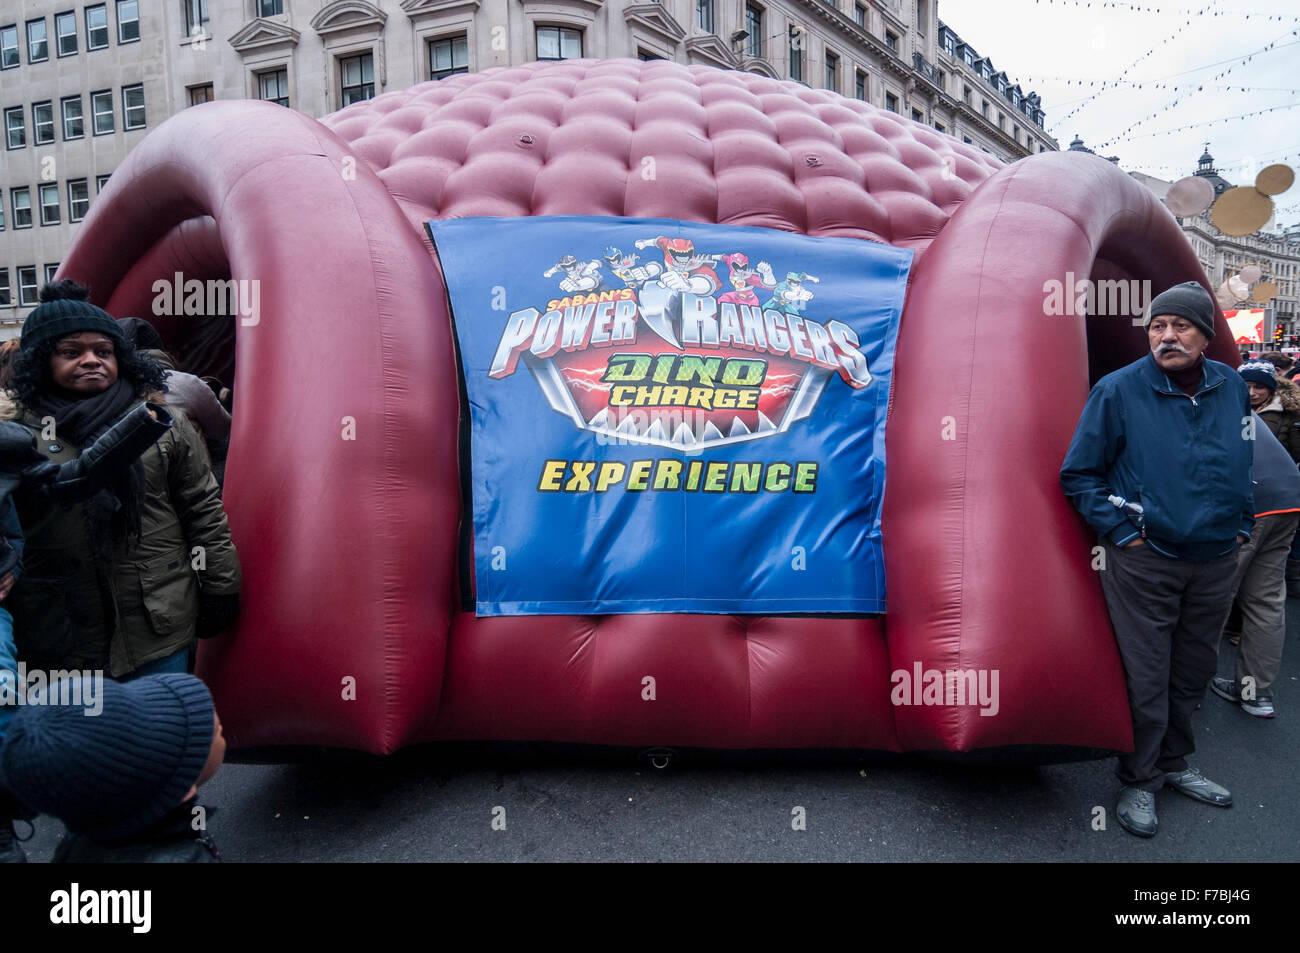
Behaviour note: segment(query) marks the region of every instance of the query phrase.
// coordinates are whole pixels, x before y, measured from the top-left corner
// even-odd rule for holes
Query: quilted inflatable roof
[[[536,63],[459,75],[385,94],[322,118],[378,174],[415,225],[431,218],[565,214],[664,217],[782,229],[814,235],[858,237],[921,250],[939,233],[954,210],[1002,163],[968,145],[888,111],[826,91],[748,73],[658,61],[574,60]]]

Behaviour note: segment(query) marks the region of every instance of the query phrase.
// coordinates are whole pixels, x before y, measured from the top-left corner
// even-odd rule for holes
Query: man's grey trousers
[[[1104,541],[1105,564],[1099,573],[1125,672],[1134,736],[1134,753],[1120,756],[1117,772],[1122,783],[1155,792],[1164,785],[1164,773],[1187,769],[1186,756],[1195,750],[1191,717],[1217,667],[1217,649],[1221,630],[1229,612],[1237,567],[1236,550],[1205,564],[1168,558],[1145,544],[1124,549]]]

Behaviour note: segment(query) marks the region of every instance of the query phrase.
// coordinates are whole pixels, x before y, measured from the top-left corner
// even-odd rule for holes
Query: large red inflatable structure
[[[245,572],[244,604],[238,630],[205,647],[200,662],[234,746],[313,744],[386,752],[423,739],[516,739],[642,746],[949,750],[1025,745],[1120,750],[1131,742],[1122,672],[1092,561],[1093,539],[1058,487],[1058,469],[1092,380],[1146,352],[1145,335],[1128,319],[1044,314],[1045,282],[1076,278],[1150,280],[1154,291],[1204,275],[1172,217],[1146,189],[1097,156],[1043,153],[1006,167],[955,139],[855,100],[751,74],[659,62],[577,60],[489,70],[382,95],[318,121],[266,102],[216,102],[182,111],[138,144],[97,200],[62,268],[115,315],[153,315],[169,345],[208,369],[233,366],[236,404],[225,501]],[[555,214],[677,218],[882,242],[915,250],[890,398],[883,530],[890,603],[884,618],[688,615],[481,618],[462,610],[458,591],[461,508],[457,366],[441,270],[422,224],[432,218]],[[192,278],[260,281],[257,318],[227,318],[195,349],[196,318],[157,316],[155,281]],[[891,705],[891,672],[923,670],[997,669],[1001,696],[995,717],[969,706]],[[1231,360],[1232,338],[1221,318],[1211,357]]]

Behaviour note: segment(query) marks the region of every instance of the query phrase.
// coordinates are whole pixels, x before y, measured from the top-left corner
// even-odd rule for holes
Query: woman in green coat
[[[54,506],[20,493],[14,496],[26,540],[24,573],[6,603],[13,615],[18,656],[34,669],[104,669],[116,678],[187,670],[194,638],[218,634],[236,620],[241,573],[217,486],[200,435],[182,413],[174,411],[172,427],[132,465],[125,468],[88,501]],[[134,349],[111,316],[87,301],[86,288],[65,280],[41,289],[42,304],[26,319],[10,388],[16,402],[15,419],[37,436],[37,449],[56,464],[70,459],[145,398],[159,400],[164,368]]]

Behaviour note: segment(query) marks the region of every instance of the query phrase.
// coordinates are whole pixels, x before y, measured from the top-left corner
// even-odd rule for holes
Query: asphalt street
[[[689,751],[660,771],[634,752],[537,745],[425,745],[386,758],[322,751],[290,764],[228,763],[202,793],[212,834],[227,861],[319,862],[452,861],[1073,861],[1247,862],[1300,860],[1300,758],[1300,601],[1288,602],[1288,641],[1281,675],[1274,689],[1278,718],[1258,720],[1209,692],[1196,721],[1198,751],[1192,763],[1235,793],[1231,810],[1203,805],[1169,789],[1158,795],[1159,834],[1149,841],[1130,836],[1115,822],[1113,759],[1049,766],[971,766],[908,756],[869,754],[800,757]],[[61,823],[42,817],[25,849],[33,861],[48,861],[62,832]],[[1231,672],[1230,645],[1221,648],[1220,672]],[[1105,807],[1106,830],[1094,830],[1095,807]]]

